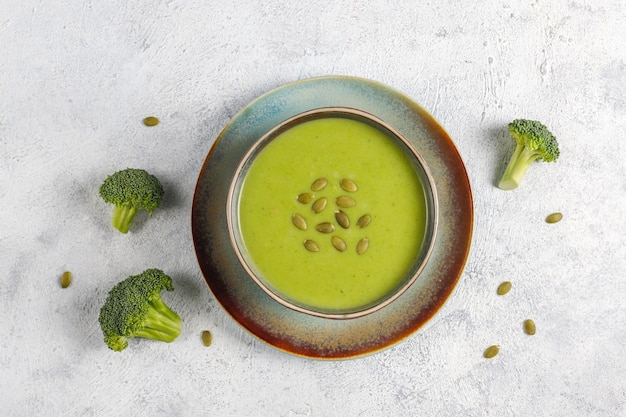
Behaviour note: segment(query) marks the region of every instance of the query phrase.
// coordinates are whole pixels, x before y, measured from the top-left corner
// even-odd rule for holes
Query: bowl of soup
[[[249,277],[271,298],[290,309],[315,316],[332,319],[353,319],[380,310],[398,298],[417,280],[428,261],[434,244],[438,222],[438,208],[435,184],[429,169],[419,152],[403,135],[386,122],[364,111],[346,107],[328,107],[310,110],[287,119],[258,138],[244,155],[235,171],[228,193],[226,213],[230,242],[239,261]]]

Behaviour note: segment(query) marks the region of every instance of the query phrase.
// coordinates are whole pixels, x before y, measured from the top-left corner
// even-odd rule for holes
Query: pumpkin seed
[[[72,276],[71,272],[67,271],[65,271],[62,275],[60,281],[61,286],[62,288],[66,288],[69,287],[72,281]]]
[[[357,227],[361,228],[365,228],[370,223],[372,219],[371,215],[367,214],[365,214],[358,219],[357,223]]]
[[[306,221],[301,215],[297,214],[293,214],[292,217],[292,221],[295,226],[299,229],[304,231],[307,230],[307,225]]]
[[[550,224],[551,224],[559,222],[563,217],[562,213],[558,212],[555,212],[546,217],[546,222]]]
[[[335,201],[336,205],[342,208],[348,208],[352,207],[356,205],[356,201],[350,197],[344,196],[339,196]]]
[[[315,227],[317,231],[325,234],[332,233],[335,229],[333,224],[329,222],[324,222],[319,224]]]
[[[308,193],[302,193],[297,196],[297,200],[301,203],[303,204],[307,204],[310,203],[313,199],[314,198],[313,194],[306,192]]]
[[[312,206],[312,210],[316,213],[319,213],[325,209],[327,205],[327,198],[323,197],[314,202]]]
[[[349,192],[355,192],[359,189],[358,188],[355,182],[349,179],[342,179],[340,183],[340,186],[344,191]]]
[[[485,350],[483,355],[484,355],[485,358],[492,358],[496,356],[499,352],[499,346],[497,345],[492,345]]]
[[[335,212],[335,218],[337,222],[342,228],[347,229],[349,228],[350,224],[349,217],[343,211],[339,210],[338,210],[336,211]]]
[[[502,296],[506,294],[511,290],[512,286],[511,282],[507,281],[505,281],[500,284],[497,290],[497,294]]]
[[[151,116],[143,119],[144,126],[145,125],[149,127],[155,126],[159,124],[159,119],[155,117]]]
[[[331,242],[333,246],[336,249],[341,252],[344,252],[347,248],[347,246],[344,240],[337,236],[332,236],[331,238]]]
[[[202,340],[204,345],[208,347],[209,346],[211,345],[212,341],[212,335],[210,331],[206,330],[204,330],[201,335]]]
[[[529,319],[526,319],[524,323],[524,330],[526,334],[530,335],[534,335],[536,332],[536,326],[533,320]]]
[[[305,248],[309,251],[312,252],[319,252],[320,249],[317,243],[311,240],[305,240],[304,243]]]
[[[311,186],[311,190],[315,192],[323,190],[326,186],[328,182],[329,181],[325,178],[318,178],[313,182]]]
[[[369,242],[368,238],[363,238],[358,242],[357,247],[357,253],[360,255],[364,254],[367,250],[369,245]]]

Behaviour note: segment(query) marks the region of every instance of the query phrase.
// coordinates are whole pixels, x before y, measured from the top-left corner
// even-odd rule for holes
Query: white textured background
[[[4,416],[537,416],[626,416],[626,4],[622,0],[434,1],[147,1],[0,0],[0,413]],[[464,274],[451,299],[429,325],[402,344],[375,355],[352,361],[320,362],[284,354],[248,335],[221,309],[202,279],[194,254],[190,230],[190,211],[196,177],[215,137],[233,115],[255,97],[286,82],[321,75],[353,75],[377,80],[404,92],[429,110],[449,131],[467,165],[475,197],[476,218],[473,248]],[[171,344],[135,340],[124,353],[114,353],[105,347],[96,316],[109,288],[124,277],[155,265],[173,277],[177,290],[163,296],[184,319],[181,337]],[[100,200],[96,191],[106,175],[128,166],[145,168],[162,178],[168,197],[152,219],[140,215],[128,236],[110,228],[111,209]],[[544,121],[561,141],[561,159],[555,164],[534,164],[519,190],[507,193],[493,187],[512,151],[505,125],[518,116]],[[66,268],[74,273],[74,285],[62,291],[57,280]],[[536,336],[524,336],[521,322],[530,316],[538,324]],[[501,354],[490,361],[482,358],[483,349],[491,344],[501,344]],[[506,297],[495,296],[495,288],[504,279],[515,285]],[[214,345],[205,349],[199,338],[203,328],[214,332]],[[564,212],[563,222],[548,226],[543,219],[554,210]],[[148,114],[161,118],[161,125],[149,129],[140,123]]]

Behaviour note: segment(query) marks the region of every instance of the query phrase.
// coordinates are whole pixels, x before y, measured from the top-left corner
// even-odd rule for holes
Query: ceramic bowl
[[[390,304],[409,288],[419,276],[427,263],[434,244],[438,220],[438,207],[435,182],[425,161],[416,148],[401,134],[389,124],[369,113],[356,109],[344,107],[330,107],[313,109],[294,116],[278,124],[254,142],[237,167],[229,191],[227,201],[227,221],[231,243],[239,261],[249,276],[266,294],[279,303],[296,311],[329,319],[353,319],[372,313]],[[411,162],[412,168],[422,184],[424,193],[426,225],[422,242],[414,254],[414,259],[405,276],[387,292],[376,299],[363,304],[346,308],[324,308],[304,302],[284,294],[271,283],[257,268],[244,243],[239,220],[239,206],[241,189],[250,167],[261,152],[277,137],[288,130],[303,123],[324,118],[343,118],[367,124],[381,132],[394,143]],[[336,254],[334,260],[339,263],[344,262],[346,255],[330,250]],[[384,280],[389,278],[380,275],[376,280]],[[275,262],[285,262],[281,258],[276,258]],[[313,257],[317,254],[308,254]],[[305,253],[304,248],[299,249]]]

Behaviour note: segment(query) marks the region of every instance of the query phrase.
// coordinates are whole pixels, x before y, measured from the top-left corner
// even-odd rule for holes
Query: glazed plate
[[[461,276],[470,249],[473,227],[473,204],[470,185],[464,164],[452,140],[435,119],[418,104],[388,86],[369,80],[352,77],[322,77],[303,80],[282,86],[259,97],[238,113],[218,136],[205,161],[198,178],[192,208],[192,233],[199,266],[211,291],[222,306],[239,324],[262,341],[291,354],[318,359],[347,359],[374,353],[399,343],[421,328],[444,304]],[[267,295],[247,273],[241,264],[230,239],[227,218],[229,189],[238,166],[253,144],[268,131],[288,119],[302,113],[324,107],[347,107],[370,113],[395,128],[418,150],[430,170],[436,186],[439,211],[438,226],[430,258],[416,281],[394,302],[371,314],[351,319],[330,319],[311,315],[288,308]]]

